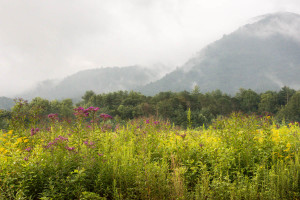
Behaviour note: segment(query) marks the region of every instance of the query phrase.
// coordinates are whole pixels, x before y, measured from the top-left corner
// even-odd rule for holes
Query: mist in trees
[[[122,121],[142,117],[153,117],[166,119],[175,124],[183,127],[187,127],[187,113],[190,108],[190,114],[192,125],[196,127],[210,124],[212,120],[220,116],[226,116],[233,112],[242,112],[248,114],[255,113],[259,115],[272,115],[279,121],[300,121],[300,91],[296,91],[288,87],[284,87],[279,91],[268,91],[259,94],[250,89],[245,89],[241,88],[233,97],[218,90],[201,94],[201,89],[196,85],[192,91],[172,92],[161,92],[153,96],[146,96],[138,92],[132,91],[122,91],[98,94],[93,91],[86,91],[81,100],[76,106],[89,107],[100,107],[101,112],[110,114],[115,120]],[[75,107],[71,99],[55,100],[50,101],[36,96],[32,101],[28,102],[24,100],[17,99],[10,111],[4,110],[0,110],[0,128],[8,128],[8,121],[14,114],[25,115],[30,118],[45,119],[49,113],[58,113],[60,118],[68,119],[73,117],[73,110]]]

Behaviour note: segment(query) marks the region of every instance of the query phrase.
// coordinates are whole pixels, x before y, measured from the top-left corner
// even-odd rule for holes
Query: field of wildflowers
[[[75,120],[61,120],[57,114],[49,114],[47,123],[33,123],[28,126],[23,125],[21,120],[17,123],[13,123],[12,129],[0,132],[0,199],[94,199],[243,199],[300,199],[300,166],[299,162],[300,128],[298,123],[278,125],[270,116],[260,117],[252,115],[248,116],[237,113],[217,119],[208,127],[181,129],[165,121],[159,120],[152,117],[135,119],[123,124],[116,123],[111,115],[100,113],[98,108],[91,107],[86,109],[80,107],[75,109]]]

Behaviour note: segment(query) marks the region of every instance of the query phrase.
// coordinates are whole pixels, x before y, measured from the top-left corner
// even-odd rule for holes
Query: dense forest
[[[185,128],[189,122],[194,127],[211,124],[212,120],[220,116],[226,116],[233,112],[242,112],[248,114],[255,113],[259,115],[273,115],[277,121],[300,121],[300,93],[288,87],[284,87],[279,91],[269,91],[259,94],[250,89],[241,89],[233,97],[218,90],[206,93],[201,93],[199,87],[195,86],[194,90],[190,92],[186,91],[178,92],[161,92],[154,96],[146,96],[140,93],[132,91],[121,91],[102,94],[97,94],[92,91],[87,91],[80,102],[75,106],[90,107],[100,107],[100,112],[109,114],[118,122],[124,121],[145,116],[147,117],[152,116],[158,118],[170,120],[170,122]],[[71,99],[65,99],[60,101],[56,100],[49,101],[36,96],[32,101],[28,102],[22,99],[15,99],[15,104],[10,111],[0,110],[0,128],[4,129],[8,128],[10,119],[16,115],[25,117],[27,121],[31,119],[39,121],[47,118],[48,114],[53,113],[57,113],[61,119],[73,118],[73,113],[74,105]],[[190,122],[187,119],[189,111]]]

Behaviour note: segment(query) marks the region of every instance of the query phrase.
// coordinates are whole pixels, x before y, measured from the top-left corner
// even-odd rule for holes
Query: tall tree
[[[279,92],[278,96],[279,104],[282,105],[286,105],[289,101],[293,95],[296,91],[295,90],[290,88],[286,86],[284,86]]]
[[[252,112],[257,112],[258,108],[258,106],[260,99],[259,95],[254,91],[250,89],[246,90],[246,89],[241,88],[237,94],[236,95],[237,99],[238,99],[240,104],[240,108],[243,112],[247,113]]]

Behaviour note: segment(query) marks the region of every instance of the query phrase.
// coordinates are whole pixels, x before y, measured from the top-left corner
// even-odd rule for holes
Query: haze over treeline
[[[221,116],[227,116],[233,113],[241,112],[246,114],[267,115],[271,115],[280,123],[300,121],[300,91],[296,91],[288,87],[282,87],[279,92],[273,91],[269,91],[259,94],[250,89],[241,89],[233,96],[223,93],[219,90],[205,93],[200,92],[199,87],[195,86],[192,92],[185,91],[177,92],[161,92],[152,97],[136,92],[121,91],[102,94],[97,94],[92,91],[88,91],[82,96],[81,101],[74,105],[71,99],[65,99],[60,101],[56,100],[51,101],[38,97],[29,102],[22,99],[16,99],[15,104],[11,110],[0,110],[0,129],[6,129],[13,125],[9,123],[15,119],[30,120],[34,119],[41,122],[49,120],[47,116],[55,114],[61,119],[72,119],[76,106],[82,109],[87,108],[100,108],[99,112],[108,114],[113,117],[116,123],[122,123],[129,120],[146,117],[154,117],[157,119],[166,119],[178,126],[185,128],[190,124],[189,126],[197,127],[209,125],[212,121]],[[4,99],[0,99],[0,105]]]

